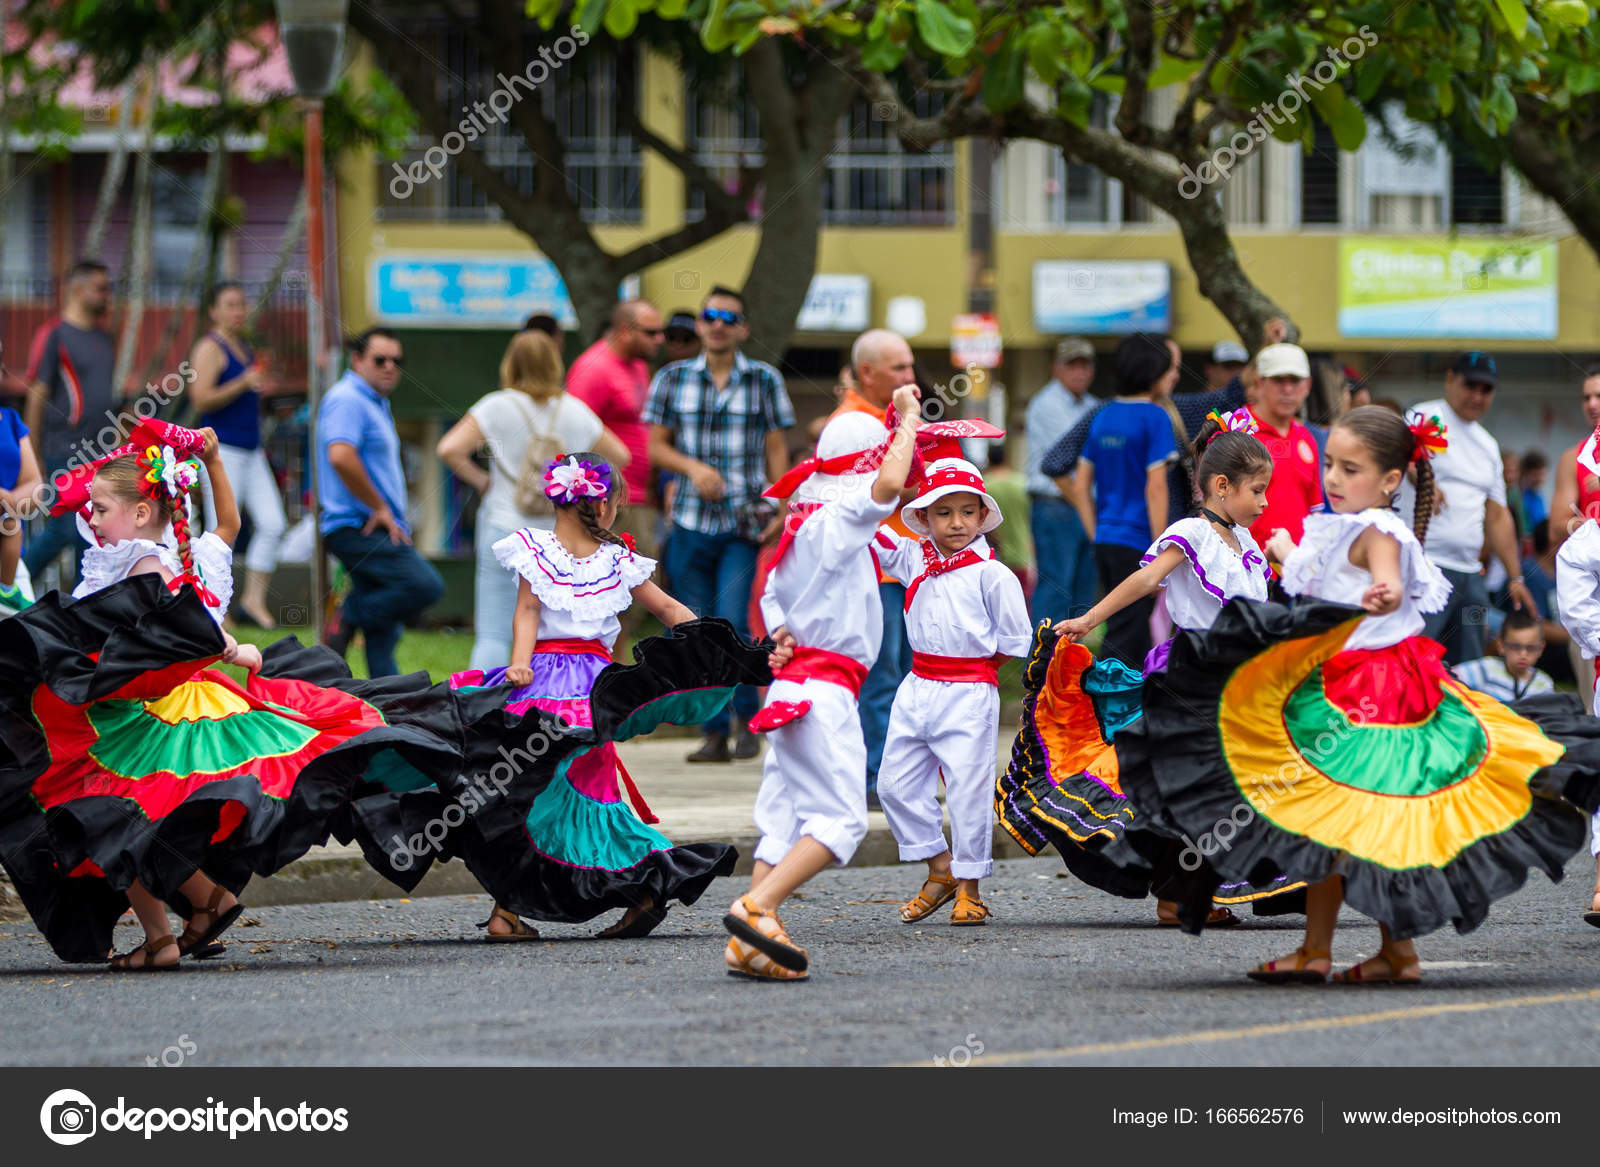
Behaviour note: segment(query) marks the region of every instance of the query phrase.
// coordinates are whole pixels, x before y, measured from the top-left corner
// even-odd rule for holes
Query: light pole
[[[310,279],[307,312],[308,453],[313,471],[311,498],[314,520],[314,540],[310,568],[310,614],[314,638],[321,640],[324,622],[324,554],[320,530],[315,523],[317,496],[314,474],[317,454],[317,416],[325,370],[323,343],[324,268],[325,264],[323,210],[324,190],[322,130],[323,101],[336,82],[341,61],[348,0],[275,0],[280,32],[297,92],[305,101],[305,196],[307,200],[307,255]]]

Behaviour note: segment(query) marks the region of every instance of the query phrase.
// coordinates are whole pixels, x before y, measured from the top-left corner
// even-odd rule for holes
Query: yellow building
[[[1553,453],[1581,436],[1580,370],[1596,349],[1600,264],[1556,210],[1514,178],[1488,176],[1469,159],[1453,158],[1417,126],[1412,137],[1425,148],[1402,158],[1371,135],[1360,153],[1341,154],[1323,139],[1312,153],[1270,140],[1236,165],[1220,193],[1245,269],[1293,316],[1308,352],[1367,374],[1376,396],[1415,401],[1441,392],[1444,366],[1462,349],[1485,348],[1500,360],[1502,386],[1488,423],[1508,450],[1540,445]],[[825,169],[825,213],[812,298],[786,358],[790,389],[802,422],[830,408],[833,376],[858,330],[921,317],[921,331],[904,327],[922,364],[937,381],[951,376],[952,320],[969,307],[969,243],[976,200],[991,208],[993,308],[1005,343],[993,400],[967,408],[1009,418],[1017,438],[1025,399],[1049,377],[1050,352],[1065,331],[1085,331],[1103,354],[1115,347],[1119,304],[1175,336],[1185,351],[1186,387],[1197,388],[1212,344],[1233,334],[1199,290],[1173,223],[1101,176],[1033,142],[1007,146],[982,183],[975,180],[970,142],[925,155],[905,155],[861,102],[841,123],[841,144]],[[409,366],[394,406],[414,447],[414,490],[440,505],[420,508],[422,545],[445,555],[469,547],[458,524],[461,499],[431,455],[432,442],[474,399],[495,388],[497,362],[516,320],[549,289],[549,267],[454,166],[408,191],[393,167],[359,156],[341,161],[336,231],[343,322],[348,331],[383,322],[403,335]],[[567,136],[569,173],[605,246],[615,251],[668,232],[693,213],[677,170],[615,130],[615,80],[608,64],[581,74],[575,64],[541,93]],[[656,133],[725,171],[760,151],[750,116],[703,103],[668,59],[646,51],[634,62],[642,119]],[[640,272],[637,291],[665,311],[695,308],[712,284],[744,285],[757,241],[756,228],[742,227]],[[527,165],[524,147],[502,131],[487,138],[490,157],[512,174]],[[480,278],[487,309],[462,314],[435,293]],[[594,337],[590,334],[569,341],[569,355]],[[1104,364],[1096,390],[1110,391]],[[459,48],[440,43],[439,60]]]

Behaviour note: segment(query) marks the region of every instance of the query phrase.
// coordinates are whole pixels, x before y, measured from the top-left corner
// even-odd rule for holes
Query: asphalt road
[[[983,888],[996,917],[982,929],[900,924],[895,909],[918,885],[911,867],[848,869],[825,873],[784,912],[793,934],[813,955],[813,977],[803,984],[753,984],[723,974],[721,912],[744,882],[725,879],[694,908],[676,908],[655,936],[643,941],[594,941],[587,927],[544,925],[545,941],[525,945],[486,946],[472,924],[488,916],[487,896],[258,908],[229,934],[229,956],[173,974],[125,975],[57,962],[29,923],[0,925],[0,1062],[10,1065],[312,1066],[854,1064],[1258,1065],[1594,1065],[1600,1062],[1600,931],[1581,922],[1593,871],[1581,854],[1560,886],[1536,876],[1472,935],[1439,932],[1421,942],[1428,985],[1418,990],[1341,987],[1274,989],[1248,982],[1241,970],[1295,948],[1299,933],[1294,919],[1255,920],[1196,939],[1154,926],[1153,902],[1118,901],[1064,877],[1052,859],[1004,862]],[[1336,968],[1374,951],[1377,928],[1352,913],[1336,940]],[[139,933],[124,925],[118,948],[129,948]]]

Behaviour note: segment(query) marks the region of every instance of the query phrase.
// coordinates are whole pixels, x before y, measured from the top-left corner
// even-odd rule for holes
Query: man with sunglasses
[[[623,473],[629,495],[619,511],[615,528],[632,536],[640,554],[657,559],[655,533],[656,519],[649,452],[650,430],[641,415],[649,390],[650,375],[649,362],[655,359],[665,334],[659,310],[646,300],[636,299],[616,304],[605,333],[573,362],[566,379],[566,390],[590,407],[608,429],[626,445],[631,458]]]
[[[665,565],[675,595],[697,615],[727,618],[742,635],[748,635],[748,616],[760,540],[773,512],[761,493],[788,468],[784,431],[796,422],[781,375],[771,365],[745,357],[738,348],[748,335],[741,295],[720,285],[707,296],[697,326],[704,350],[697,359],[666,365],[655,377],[642,419],[651,425],[650,462],[677,475]],[[728,750],[729,718],[726,712],[704,725],[705,739],[690,762],[729,762],[733,757],[754,758],[760,752],[757,738],[742,724],[735,750]],[[744,722],[760,708],[756,691],[746,686],[736,692],[732,709]]]
[[[353,586],[327,635],[327,643],[343,656],[356,629],[364,631],[369,676],[394,676],[398,671],[394,654],[405,623],[442,598],[445,586],[439,574],[413,547],[406,512],[407,496],[399,440],[388,399],[401,379],[403,356],[399,337],[384,328],[371,328],[347,342],[351,368],[323,396],[317,418],[316,485],[322,534],[328,550],[345,566]]]
[[[1444,498],[1444,506],[1433,514],[1427,533],[1426,552],[1451,583],[1452,592],[1446,609],[1426,617],[1425,634],[1446,646],[1445,661],[1452,666],[1483,657],[1486,650],[1485,619],[1490,603],[1482,564],[1485,546],[1504,566],[1511,581],[1509,591],[1516,607],[1532,612],[1538,611],[1522,577],[1514,522],[1509,511],[1498,443],[1480,423],[1493,400],[1498,378],[1495,360],[1487,353],[1472,350],[1459,356],[1446,374],[1445,397],[1416,405],[1415,411],[1425,417],[1437,415],[1445,426],[1448,448],[1431,460],[1437,488]]]

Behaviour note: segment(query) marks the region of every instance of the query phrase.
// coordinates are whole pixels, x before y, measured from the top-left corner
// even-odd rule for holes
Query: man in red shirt
[[[1257,437],[1266,445],[1273,459],[1273,474],[1266,493],[1267,507],[1251,527],[1252,536],[1262,545],[1276,529],[1286,529],[1297,543],[1301,538],[1304,518],[1323,501],[1320,460],[1315,436],[1297,418],[1310,388],[1310,365],[1305,351],[1295,344],[1279,343],[1266,346],[1258,353],[1256,389],[1250,409],[1260,428]]]
[[[605,333],[573,362],[566,379],[566,389],[590,407],[605,425],[627,446],[632,459],[622,473],[628,488],[628,501],[619,511],[615,528],[631,535],[640,554],[658,558],[655,536],[657,513],[653,499],[648,425],[640,419],[650,384],[649,362],[656,356],[665,334],[659,309],[643,299],[617,303]]]

